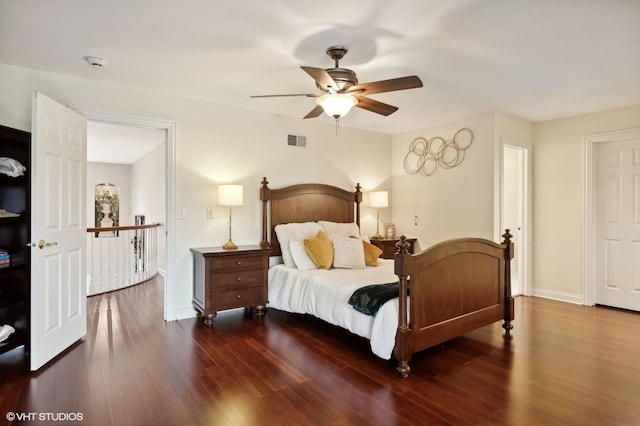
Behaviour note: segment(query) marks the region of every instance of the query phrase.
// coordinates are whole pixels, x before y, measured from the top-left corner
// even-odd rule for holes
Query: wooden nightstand
[[[194,306],[202,315],[204,324],[211,326],[219,310],[229,309],[242,307],[255,309],[257,315],[264,315],[268,298],[268,270],[270,250],[255,246],[241,246],[236,250],[224,250],[220,247],[200,248],[191,248],[194,264],[193,298],[192,302]]]
[[[397,249],[395,244],[399,242],[399,238],[395,238],[393,239],[370,239],[371,243],[382,250],[383,252],[380,257],[386,259],[393,259]],[[417,239],[415,238],[406,238],[406,240],[410,245],[409,252],[412,253],[414,252],[414,244]]]

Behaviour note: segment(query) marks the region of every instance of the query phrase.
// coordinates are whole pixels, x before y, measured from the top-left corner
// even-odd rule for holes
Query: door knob
[[[41,249],[45,248],[43,247],[48,247],[57,245],[59,243],[55,242],[46,242],[43,240],[39,240],[37,244],[35,243],[27,243],[26,246],[31,247],[35,247],[37,246]]]

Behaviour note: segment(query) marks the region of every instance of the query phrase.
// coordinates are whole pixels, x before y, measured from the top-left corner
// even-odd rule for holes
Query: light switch
[[[212,207],[207,207],[207,219],[213,219],[214,215],[214,208]]]
[[[179,208],[178,211],[178,219],[186,219],[186,209],[184,208]]]

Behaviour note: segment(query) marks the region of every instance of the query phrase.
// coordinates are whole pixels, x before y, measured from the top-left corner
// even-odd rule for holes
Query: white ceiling
[[[171,0],[55,0],[0,0],[0,62],[9,64],[131,86],[230,105],[301,118],[314,107],[314,98],[298,97],[251,99],[251,95],[317,92],[313,80],[299,68],[303,65],[328,68],[334,64],[324,53],[331,45],[343,45],[351,49],[340,65],[355,70],[361,83],[416,74],[423,80],[423,88],[370,96],[399,107],[398,112],[386,117],[356,108],[341,120],[341,125],[394,134],[492,111],[505,112],[535,122],[640,103],[640,0],[401,0],[319,1],[297,0],[190,0],[186,2]],[[81,59],[86,55],[103,57],[107,62],[104,68],[93,68]],[[314,119],[331,123],[331,118],[323,116]]]
[[[111,124],[90,121],[87,125],[87,161],[94,162],[125,164],[132,164],[154,149],[159,145],[166,141],[166,130]]]

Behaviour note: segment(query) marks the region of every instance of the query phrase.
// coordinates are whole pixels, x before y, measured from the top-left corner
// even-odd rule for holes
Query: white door
[[[596,144],[596,210],[595,219],[596,223],[595,238],[596,243],[595,292],[595,303],[604,305],[640,311],[640,139],[626,141],[606,142]]]
[[[30,348],[31,370],[35,371],[86,334],[86,287],[85,283],[86,239],[86,119],[81,115],[35,91],[33,100],[32,133],[32,193],[31,206],[32,214],[31,233],[32,237],[31,292],[31,325]]]
[[[504,139],[502,145],[501,202],[501,234],[508,228],[513,236],[515,250],[514,257],[511,262],[511,289],[512,295],[530,295],[529,282],[530,248],[531,228],[530,224],[531,212],[531,206],[530,202],[531,190],[530,144],[525,142]]]

